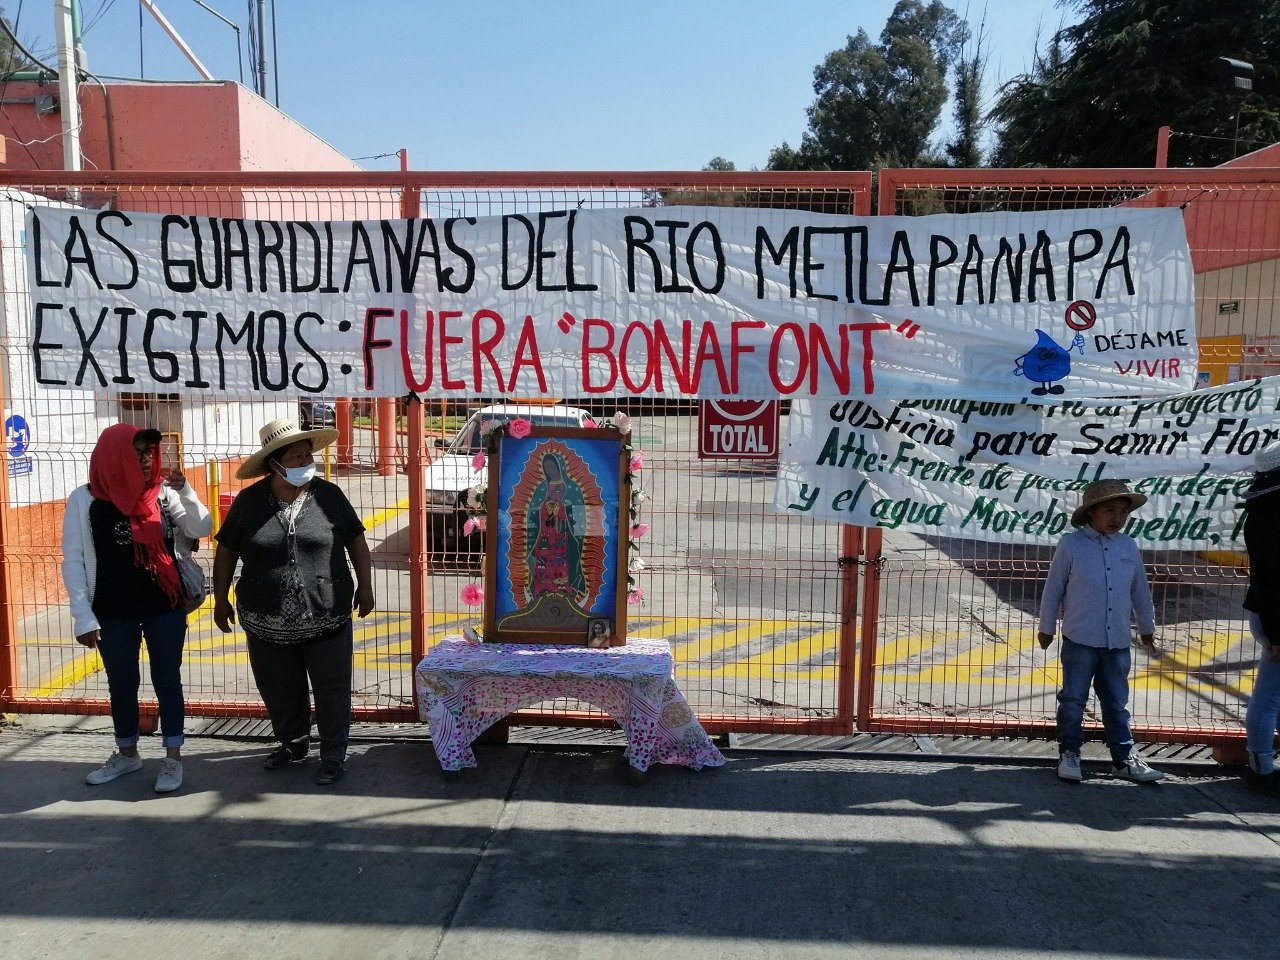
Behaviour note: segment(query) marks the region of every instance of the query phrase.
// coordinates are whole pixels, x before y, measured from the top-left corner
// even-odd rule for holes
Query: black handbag
[[[203,604],[209,593],[207,581],[203,570],[190,555],[191,547],[198,543],[182,535],[174,528],[166,510],[162,507],[161,512],[165,535],[179,575],[180,589],[183,600],[182,607],[186,613],[191,613]],[[178,548],[178,540],[179,536],[190,545],[184,550]]]

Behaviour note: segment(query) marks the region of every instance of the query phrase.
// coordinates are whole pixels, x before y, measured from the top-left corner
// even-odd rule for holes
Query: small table
[[[477,766],[471,743],[486,729],[512,711],[549,699],[568,697],[602,707],[619,725],[627,736],[626,758],[637,771],[644,772],[654,761],[697,768],[722,765],[725,760],[701,726],[673,679],[674,660],[666,640],[631,639],[626,645],[604,649],[534,644],[469,643],[461,637],[447,636],[422,659],[415,671],[420,717],[428,722],[437,756],[444,771]]]

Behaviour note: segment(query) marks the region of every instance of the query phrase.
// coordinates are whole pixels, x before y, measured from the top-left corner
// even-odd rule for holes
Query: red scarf
[[[149,571],[176,607],[180,599],[180,581],[174,561],[166,546],[160,512],[161,466],[158,445],[154,448],[149,478],[143,476],[133,441],[142,429],[129,424],[114,424],[102,432],[91,455],[89,473],[89,491],[94,498],[109,501],[129,519],[134,548],[135,564]]]

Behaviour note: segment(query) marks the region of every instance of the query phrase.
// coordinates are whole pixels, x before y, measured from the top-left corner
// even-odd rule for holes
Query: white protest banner
[[[1152,500],[1131,518],[1128,530],[1147,549],[1243,549],[1239,498],[1250,482],[1254,453],[1280,438],[1280,378],[1267,378],[1165,397],[1121,402],[1068,400],[1039,404],[945,400],[856,400],[792,402],[775,500],[776,507],[825,519],[943,536],[1025,543],[1051,543],[1070,528],[1069,518],[1086,483],[1099,478],[1125,478]]]
[[[862,218],[773,209],[685,207],[561,211],[478,218],[293,222],[34,207],[27,219],[32,316],[31,355],[38,384],[99,391],[366,396],[694,396],[708,398],[911,396],[994,398],[1160,394],[1194,385],[1196,351],[1190,258],[1180,210],[1132,208],[964,215]]]

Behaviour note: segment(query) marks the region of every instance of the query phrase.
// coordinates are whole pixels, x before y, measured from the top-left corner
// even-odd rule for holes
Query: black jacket
[[[1246,514],[1244,528],[1244,538],[1250,561],[1249,584],[1243,604],[1244,608],[1259,615],[1265,635],[1273,643],[1280,642],[1280,470],[1257,475],[1246,496]]]

